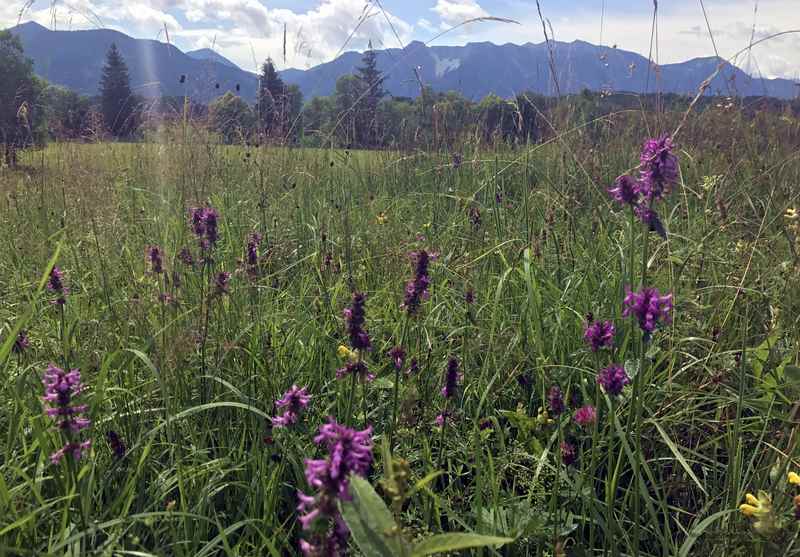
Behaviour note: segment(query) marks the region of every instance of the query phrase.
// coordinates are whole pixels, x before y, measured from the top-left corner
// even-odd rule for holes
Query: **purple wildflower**
[[[307,408],[311,397],[308,395],[306,387],[300,388],[293,384],[290,389],[284,393],[283,397],[275,402],[276,407],[284,410],[283,414],[272,419],[272,425],[275,427],[285,427],[293,425],[298,421],[300,413]]]
[[[437,427],[442,427],[445,425],[446,421],[451,415],[452,414],[448,411],[444,411],[436,416],[434,423]]]
[[[156,274],[160,274],[164,272],[162,255],[164,255],[160,247],[156,245],[147,247],[147,258],[150,263],[152,273]]]
[[[210,206],[190,209],[190,224],[193,232],[197,237],[199,241],[201,249],[206,250],[215,246],[219,238],[218,231],[218,220],[219,216],[216,210]]]
[[[194,266],[194,259],[191,252],[188,247],[183,247],[178,254],[178,259],[183,263],[188,266]]]
[[[337,369],[336,374],[337,379],[341,379],[348,375],[356,375],[361,382],[371,382],[375,379],[375,375],[369,372],[368,366],[362,361],[349,361],[344,367]]]
[[[596,409],[590,405],[586,405],[576,410],[574,417],[575,422],[580,426],[584,426],[595,423],[597,419]]]
[[[56,300],[52,301],[52,304],[64,306],[66,296],[69,292],[69,289],[65,286],[63,273],[58,266],[55,266],[51,269],[48,281],[46,285],[47,290],[56,294],[57,296]]]
[[[229,293],[229,281],[232,273],[226,272],[220,272],[215,276],[214,283],[215,295],[223,295]]]
[[[459,361],[455,358],[449,358],[444,378],[444,385],[441,390],[441,395],[447,399],[454,397],[457,391],[458,385],[462,375],[459,371]]]
[[[430,280],[428,274],[428,268],[431,258],[427,251],[422,250],[410,253],[410,257],[415,266],[414,278],[408,281],[406,285],[403,306],[409,316],[413,316],[417,311],[422,301],[429,299],[429,293],[428,288],[430,284]]]
[[[110,429],[106,434],[106,438],[109,446],[116,459],[120,459],[124,457],[127,449],[124,443],[118,434],[118,433]]]
[[[399,371],[401,370],[404,364],[406,355],[404,349],[400,346],[395,346],[387,353],[391,359],[396,370]]]
[[[407,375],[413,375],[419,372],[419,363],[417,359],[418,358],[411,358],[408,370],[406,371]]]
[[[318,445],[324,446],[328,453],[326,459],[305,459],[305,473],[308,483],[317,492],[314,497],[298,491],[298,511],[303,514],[298,518],[304,530],[311,531],[319,519],[327,519],[331,526],[325,534],[313,536],[313,543],[305,540],[300,542],[301,549],[305,555],[338,555],[346,550],[349,531],[338,510],[337,500],[348,501],[352,499],[349,490],[349,476],[353,474],[364,477],[372,464],[372,451],[371,426],[361,432],[338,424],[334,419],[330,417],[329,422],[320,426],[319,433],[314,440]]]
[[[352,302],[350,307],[345,309],[343,313],[346,322],[347,330],[352,348],[356,350],[366,350],[370,349],[371,345],[370,337],[363,327],[365,322],[365,302],[366,298],[364,294],[359,292],[354,292],[352,296]]]
[[[81,394],[86,389],[81,382],[80,370],[76,369],[66,371],[50,363],[44,374],[42,382],[45,388],[43,399],[45,406],[45,414],[54,420],[59,430],[70,436],[75,435],[91,425],[91,421],[83,415],[87,408],[86,404],[73,404],[73,398]],[[70,454],[77,460],[90,445],[90,441],[78,442],[70,440],[60,449],[50,456],[51,463],[58,464],[65,454]]]
[[[246,249],[246,262],[252,273],[253,272],[259,261],[258,249],[262,240],[262,236],[256,232],[252,232],[248,238]]]
[[[639,198],[639,192],[637,183],[635,179],[627,175],[622,175],[616,179],[612,187],[607,190],[613,199],[622,205],[629,205],[634,206],[638,204]]]
[[[671,293],[663,295],[655,288],[644,287],[636,293],[627,288],[624,304],[623,317],[634,316],[637,320],[640,327],[647,337],[654,332],[660,321],[666,323],[671,322],[671,311],[673,306]]]
[[[597,382],[603,389],[606,393],[612,396],[616,396],[620,395],[625,385],[630,384],[630,379],[623,367],[617,364],[614,364],[601,370],[597,376]]]
[[[609,347],[613,345],[613,341],[616,330],[615,327],[611,321],[595,321],[587,323],[584,335],[585,340],[593,352],[597,352],[601,348],[607,346]]]
[[[648,139],[643,146],[640,157],[640,190],[643,196],[650,200],[661,198],[670,191],[672,185],[677,181],[678,173],[678,163],[677,158],[672,152],[673,145],[671,139],[668,135],[664,135],[659,138]]]
[[[466,304],[471,305],[474,303],[475,299],[474,291],[470,287],[465,293],[464,297]]]
[[[27,335],[27,331],[21,330],[18,334],[16,338],[12,347],[12,351],[17,354],[21,354],[29,348],[30,344],[29,339]]]
[[[561,459],[564,465],[569,466],[573,465],[577,460],[577,454],[576,449],[574,445],[568,441],[563,441],[560,445]]]
[[[563,394],[561,390],[558,386],[554,385],[548,390],[548,407],[551,415],[558,416],[565,411],[565,404]]]
[[[657,233],[661,238],[666,239],[667,237],[667,232],[657,212],[650,208],[640,205],[634,208],[634,211],[637,217],[642,223],[646,225],[649,231]]]

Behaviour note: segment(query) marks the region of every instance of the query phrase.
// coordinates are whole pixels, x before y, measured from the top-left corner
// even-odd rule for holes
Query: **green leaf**
[[[436,535],[428,538],[419,543],[413,548],[412,557],[419,557],[441,553],[471,548],[490,546],[500,546],[512,542],[512,538],[497,537],[471,533],[453,533]]]
[[[351,476],[349,485],[352,501],[344,501],[340,503],[341,513],[352,535],[362,554],[366,557],[405,557],[408,552],[402,539],[400,530],[386,505],[366,480],[357,476]]]

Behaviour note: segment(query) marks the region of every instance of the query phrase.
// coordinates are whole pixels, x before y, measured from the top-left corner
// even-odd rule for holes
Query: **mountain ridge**
[[[608,46],[599,46],[579,39],[571,42],[513,43],[470,42],[462,46],[428,46],[417,40],[402,48],[376,50],[378,67],[387,76],[383,86],[393,96],[413,97],[419,96],[421,84],[440,92],[456,90],[469,99],[477,100],[491,94],[509,98],[524,91],[549,95],[575,93],[583,90],[695,94],[702,83],[722,65],[720,72],[711,80],[707,89],[709,93],[767,96],[790,99],[797,93],[795,83],[786,79],[765,79],[750,76],[740,69],[716,57],[698,57],[683,62],[654,66],[640,54]],[[116,43],[128,65],[133,89],[144,96],[189,95],[203,103],[231,90],[251,102],[255,99],[258,80],[256,75],[241,68],[211,49],[183,52],[172,44],[146,39],[135,39],[116,30],[52,31],[32,21],[9,29],[21,39],[27,56],[33,59],[35,72],[51,82],[90,95],[96,94],[106,50],[112,41]],[[307,69],[289,68],[280,72],[285,81],[299,86],[306,100],[316,96],[333,94],[338,77],[352,73],[361,62],[362,53],[348,50],[333,60]],[[555,80],[551,70],[551,61],[556,70]]]

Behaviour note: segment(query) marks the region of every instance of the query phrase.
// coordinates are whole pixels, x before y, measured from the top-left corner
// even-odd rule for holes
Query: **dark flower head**
[[[474,303],[475,299],[474,291],[472,289],[468,289],[465,293],[465,301],[468,305],[472,305]]]
[[[256,232],[250,234],[248,239],[246,251],[246,260],[248,265],[252,267],[257,266],[259,257],[258,254],[258,249],[262,240],[262,236]]]
[[[151,267],[151,271],[155,274],[160,274],[164,272],[162,255],[163,255],[161,248],[156,245],[147,247],[147,258],[149,262]]]
[[[231,272],[219,272],[215,277],[214,282],[215,294],[220,295],[229,294],[229,281],[231,276]]]
[[[659,289],[646,287],[635,293],[628,288],[624,302],[623,317],[634,316],[639,324],[647,339],[653,333],[660,322],[667,323],[671,322],[671,311],[673,307],[672,294],[661,295]]]
[[[375,379],[375,375],[369,371],[368,366],[362,361],[351,361],[346,363],[344,367],[337,369],[336,374],[337,379],[341,379],[349,375],[356,375],[361,382],[371,382]]]
[[[414,265],[414,278],[408,281],[406,285],[403,306],[409,316],[415,315],[420,306],[421,302],[428,299],[429,295],[428,288],[430,284],[430,280],[428,274],[428,268],[431,258],[430,254],[424,250],[410,253],[410,257]]]
[[[628,175],[622,175],[616,179],[612,187],[607,190],[613,199],[622,205],[629,205],[634,206],[638,204],[639,198],[639,191],[637,181]]]
[[[188,266],[194,266],[194,259],[191,252],[188,248],[184,247],[179,251],[178,258],[181,262]]]
[[[394,346],[389,352],[388,354],[391,359],[396,370],[400,371],[403,367],[406,355],[404,349],[400,346]]]
[[[193,232],[199,240],[201,249],[206,250],[215,246],[219,238],[218,229],[218,220],[219,216],[216,210],[211,207],[201,207],[191,209],[190,214],[190,224]]]
[[[284,393],[283,397],[275,402],[276,407],[283,410],[283,414],[271,419],[273,427],[287,427],[295,424],[298,420],[301,412],[307,408],[311,397],[308,395],[306,387],[300,388],[293,384],[290,389]]]
[[[462,375],[459,371],[459,361],[455,358],[449,358],[444,378],[444,385],[440,392],[442,396],[447,399],[454,397],[457,391],[458,385]]]
[[[577,454],[576,449],[574,445],[568,441],[564,441],[560,443],[561,459],[564,465],[569,466],[574,465],[577,461]]]
[[[641,205],[635,207],[634,211],[637,217],[642,223],[646,225],[649,231],[657,233],[661,238],[666,239],[667,237],[667,233],[657,212],[650,208]]]
[[[596,409],[592,405],[583,406],[576,411],[574,417],[576,423],[582,427],[588,425],[593,424],[597,419]]]
[[[436,416],[434,423],[437,427],[443,427],[445,424],[447,419],[451,416],[451,412],[448,411],[444,411]]]
[[[51,269],[48,281],[46,285],[47,290],[56,294],[58,298],[51,303],[64,306],[65,302],[65,296],[69,293],[69,289],[65,286],[63,273],[58,266],[55,266]]]
[[[106,434],[106,438],[110,448],[116,459],[120,459],[124,457],[126,452],[126,447],[124,443],[118,434],[114,430],[109,430]]]
[[[419,371],[419,363],[417,359],[418,358],[411,358],[408,370],[406,371],[407,375],[414,375],[418,373]]]
[[[594,321],[590,323],[587,323],[584,335],[584,339],[590,347],[593,352],[597,352],[601,348],[607,346],[612,346],[615,333],[615,327],[611,321]]]
[[[623,367],[617,364],[615,364],[601,370],[597,376],[597,383],[602,387],[605,392],[611,396],[616,396],[620,395],[623,389],[631,381]]]
[[[366,298],[364,294],[359,292],[354,292],[352,296],[352,301],[350,307],[345,309],[343,313],[346,323],[347,331],[352,348],[356,350],[367,350],[371,348],[371,343],[369,335],[363,328],[365,321],[365,302]]]
[[[12,347],[12,351],[17,354],[21,354],[26,351],[30,347],[30,343],[29,339],[27,335],[27,331],[21,330],[18,334],[16,338]]]
[[[548,407],[551,415],[557,416],[563,413],[565,409],[565,406],[563,394],[561,390],[558,386],[554,385],[548,390]]]
[[[660,199],[671,190],[672,185],[678,180],[678,164],[677,157],[672,153],[673,146],[671,138],[666,134],[658,138],[648,139],[643,146],[640,157],[640,190],[643,196],[649,200]]]

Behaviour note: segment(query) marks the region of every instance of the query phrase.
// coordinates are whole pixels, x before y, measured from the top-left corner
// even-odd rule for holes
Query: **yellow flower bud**
[[[791,484],[800,486],[800,475],[794,472],[789,472],[788,475],[788,482]]]
[[[746,504],[741,504],[739,507],[741,513],[748,517],[752,517],[756,513],[758,509],[754,506]]]

